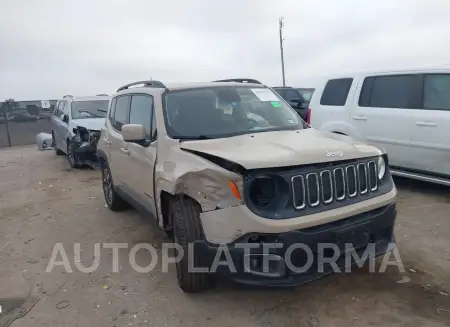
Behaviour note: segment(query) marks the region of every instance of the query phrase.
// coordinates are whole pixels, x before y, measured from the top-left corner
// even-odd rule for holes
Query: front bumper
[[[392,251],[395,247],[393,230],[397,212],[395,202],[383,207],[340,220],[321,225],[298,230],[274,234],[253,233],[247,234],[230,244],[218,246],[210,243],[205,240],[196,242],[194,246],[195,254],[198,259],[199,266],[206,268],[211,272],[228,277],[239,283],[266,286],[294,286],[312,281],[356,264],[361,264],[361,259],[366,254],[373,258]],[[227,256],[223,253],[218,257],[220,251],[229,253],[232,264],[227,263]]]
[[[87,165],[97,170],[100,166],[99,161],[97,154],[96,144],[94,144],[87,142],[73,142],[69,144],[72,148],[72,152],[76,161],[80,165]]]

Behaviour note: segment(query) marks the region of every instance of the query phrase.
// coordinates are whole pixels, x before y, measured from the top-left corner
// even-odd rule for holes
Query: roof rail
[[[67,95],[63,96],[63,98],[73,98],[73,96],[71,95]]]
[[[274,86],[276,87],[272,87],[275,88],[294,88],[291,86]]]
[[[119,88],[117,91],[118,92],[125,90],[132,86],[137,85],[143,84],[143,87],[163,88],[165,88],[165,86],[162,82],[153,80],[149,80],[145,81],[140,81],[127,84]]]
[[[95,96],[108,96],[108,94],[98,94]]]
[[[227,79],[212,81],[215,82],[232,82],[245,83],[262,84],[260,81],[254,79],[242,78],[237,78],[233,79]]]

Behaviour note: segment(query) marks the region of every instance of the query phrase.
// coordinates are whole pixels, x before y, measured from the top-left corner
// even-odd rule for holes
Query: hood
[[[295,131],[278,131],[249,134],[226,138],[207,140],[184,141],[180,144],[180,148],[209,154],[237,163],[247,169],[292,166],[368,157],[382,154],[383,152],[374,146],[361,142],[356,141],[349,137],[337,134],[320,132],[312,128]]]
[[[86,128],[86,129],[91,130],[100,131],[105,124],[105,118],[85,118],[81,119],[73,119],[72,122],[74,125]]]

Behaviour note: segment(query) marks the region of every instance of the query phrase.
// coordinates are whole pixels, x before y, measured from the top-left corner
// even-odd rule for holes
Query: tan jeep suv
[[[227,276],[236,282],[264,286],[290,286],[308,282],[348,266],[347,255],[350,248],[361,257],[371,244],[374,258],[395,248],[393,232],[396,215],[396,189],[389,170],[386,154],[377,148],[342,135],[322,133],[312,128],[272,89],[255,80],[236,79],[210,82],[166,85],[157,81],[137,82],[120,87],[110,102],[106,123],[98,144],[98,153],[102,167],[104,192],[107,205],[112,211],[120,210],[131,204],[156,222],[179,246],[176,266],[178,282],[185,292],[194,292],[206,288],[214,275]],[[357,255],[350,265],[358,264]]]

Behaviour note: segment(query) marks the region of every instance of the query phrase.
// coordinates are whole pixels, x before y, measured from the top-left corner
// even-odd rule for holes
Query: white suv
[[[52,129],[52,142],[57,154],[66,154],[71,167],[76,168],[84,165],[88,165],[94,168],[98,168],[98,159],[96,153],[96,147],[101,129],[105,123],[105,119],[110,99],[109,95],[101,94],[96,96],[76,97],[69,95],[65,96],[58,101],[53,112],[50,120]]]
[[[310,114],[308,122],[317,129],[346,135],[373,143],[388,152],[392,174],[438,183],[450,186],[450,69],[437,69],[435,70],[418,70],[349,74],[327,80],[315,92],[310,103]]]

